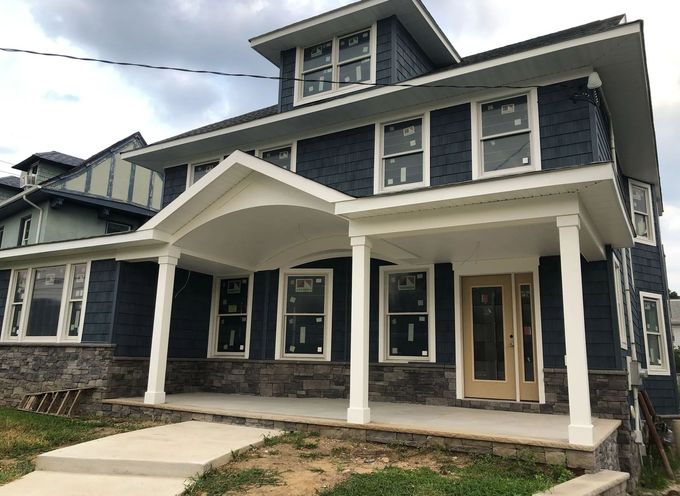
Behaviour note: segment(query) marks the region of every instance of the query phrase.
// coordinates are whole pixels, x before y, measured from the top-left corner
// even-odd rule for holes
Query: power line
[[[65,54],[4,47],[0,47],[0,51],[50,57],[63,58],[71,60],[100,63],[117,66],[134,67],[147,69],[171,71],[196,74],[205,74],[225,77],[246,78],[281,81],[316,82],[330,84],[343,84],[346,82],[333,80],[317,79],[309,79],[293,77],[270,76],[258,74],[225,72],[212,70],[192,69],[173,66],[164,66],[140,63],[118,61],[89,57],[83,57]],[[467,85],[433,84],[394,83],[363,82],[351,82],[351,84],[373,87],[412,87],[466,89],[525,89],[535,87],[535,85],[524,86],[508,85]]]

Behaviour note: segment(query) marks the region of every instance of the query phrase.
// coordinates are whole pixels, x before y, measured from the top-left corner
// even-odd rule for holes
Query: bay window
[[[80,340],[83,324],[89,267],[89,263],[75,263],[13,270],[12,284],[5,314],[3,335],[5,340],[23,340],[52,342],[66,340]]]
[[[316,269],[298,269],[282,273],[280,291],[279,316],[279,324],[277,328],[277,358],[288,358],[330,360],[332,277],[332,270]]]
[[[434,361],[434,289],[433,272],[431,267],[407,268],[396,266],[381,267],[380,292],[380,313],[381,317],[380,338],[381,360],[422,361]]]

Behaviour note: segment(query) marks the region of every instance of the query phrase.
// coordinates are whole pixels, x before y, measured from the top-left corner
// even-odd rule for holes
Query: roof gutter
[[[41,233],[41,227],[43,215],[43,209],[28,199],[27,196],[31,192],[42,189],[37,185],[33,188],[32,188],[21,195],[21,198],[27,203],[34,208],[38,210],[39,214],[37,228],[36,243],[40,243]]]

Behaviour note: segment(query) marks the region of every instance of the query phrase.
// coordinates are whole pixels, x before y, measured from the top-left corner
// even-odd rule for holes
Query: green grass
[[[649,443],[648,450],[648,454],[644,459],[639,482],[639,490],[657,490],[664,489],[670,482],[666,475],[662,462],[657,449],[653,443]],[[674,455],[670,449],[665,449],[671,468],[674,473],[678,473],[678,469],[680,469],[680,459]]]
[[[479,496],[530,496],[536,492],[545,490],[568,479],[572,475],[563,467],[552,467],[542,468],[529,461],[508,461],[493,457],[481,457],[465,467],[448,466],[444,471],[446,475],[434,471],[428,468],[421,468],[413,470],[406,470],[394,467],[390,467],[367,474],[352,474],[346,481],[331,489],[318,493],[322,496]]]
[[[299,450],[310,450],[318,448],[318,439],[314,440],[310,440],[310,438],[318,438],[319,434],[315,432],[294,432],[289,432],[279,436],[271,437],[266,437],[264,440],[264,447],[270,447],[282,444],[289,444]]]
[[[212,469],[193,479],[189,482],[183,496],[221,496],[228,492],[240,491],[249,487],[258,487],[268,485],[277,485],[280,481],[278,472],[253,468],[239,470],[232,467],[227,467],[219,469]]]
[[[33,464],[32,459],[39,454],[60,447],[91,440],[107,434],[131,430],[140,427],[140,424],[117,422],[111,419],[72,419],[31,413],[0,407],[0,486],[33,470]]]

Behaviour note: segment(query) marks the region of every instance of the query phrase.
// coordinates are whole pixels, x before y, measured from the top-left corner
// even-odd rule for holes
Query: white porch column
[[[570,423],[568,429],[568,438],[570,443],[586,445],[593,445],[594,441],[590,400],[583,298],[579,234],[580,224],[579,215],[557,216],[557,224],[559,235],[565,335],[567,378],[568,382]]]
[[[371,244],[369,239],[363,236],[351,237],[352,253],[352,277],[350,377],[349,407],[347,411],[347,422],[358,424],[365,424],[370,422],[370,409],[368,405],[369,371],[369,313]]]
[[[164,389],[168,348],[175,270],[178,258],[166,255],[158,257],[158,263],[159,267],[151,349],[150,358],[147,390],[144,397],[144,404],[161,404],[165,402],[165,394]]]

